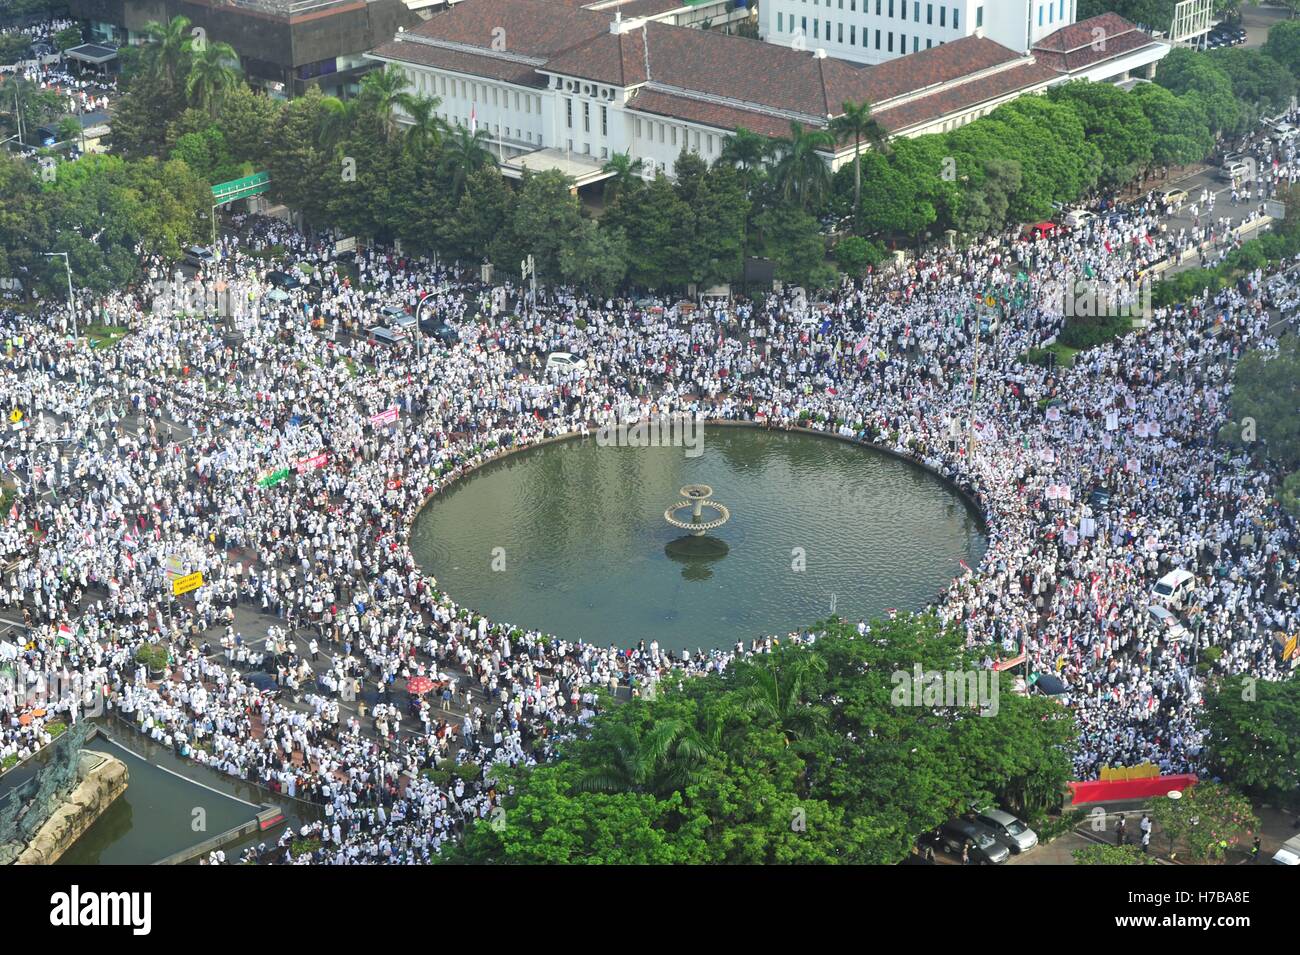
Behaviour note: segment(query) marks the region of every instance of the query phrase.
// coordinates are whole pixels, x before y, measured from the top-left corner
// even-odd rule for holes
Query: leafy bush
[[[1086,349],[1105,344],[1129,332],[1132,327],[1132,320],[1127,316],[1116,316],[1073,318],[1068,320],[1058,338],[1060,343],[1071,348]]]
[[[165,646],[155,643],[144,643],[136,650],[135,659],[140,663],[155,671],[164,669],[171,658]]]

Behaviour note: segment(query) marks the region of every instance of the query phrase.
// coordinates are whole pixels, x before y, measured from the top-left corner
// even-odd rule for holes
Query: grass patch
[[[46,724],[45,728],[52,738],[57,738],[67,731],[68,727],[67,723],[60,721],[54,721]]]
[[[1062,344],[1058,341],[1046,347],[1030,349],[1022,355],[1020,361],[1041,367],[1047,367],[1049,355],[1055,355],[1058,367],[1067,368],[1074,364],[1075,356],[1082,350]]]
[[[0,482],[0,525],[9,520],[9,513],[16,493],[14,484],[7,481],[5,482]]]
[[[19,762],[19,758],[17,754],[11,754],[0,758],[0,772],[6,771],[14,767]]]
[[[285,247],[281,244],[274,244],[264,248],[253,250],[246,254],[256,258],[263,259],[277,258],[283,256],[285,252]]]
[[[95,325],[92,324],[83,328],[82,333],[89,343],[91,348],[105,348],[114,346],[129,330],[124,326]]]
[[[292,840],[291,847],[291,851],[294,856],[298,856],[308,854],[313,852],[320,848],[322,843],[319,837],[314,836],[307,838],[296,838]]]

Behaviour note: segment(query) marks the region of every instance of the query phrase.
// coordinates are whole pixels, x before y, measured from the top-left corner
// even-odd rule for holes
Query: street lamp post
[[[44,257],[63,257],[65,264],[65,270],[67,275],[69,316],[71,324],[71,329],[74,339],[76,335],[76,319],[75,306],[73,296],[73,287],[68,253],[64,252],[56,252],[54,253],[44,253]]]
[[[420,300],[416,310],[416,354],[417,358],[420,356],[423,333],[421,325],[421,317],[424,307],[433,300],[433,294],[430,293]]]
[[[536,279],[534,258],[532,254],[528,254],[526,258],[521,261],[521,279],[529,281],[529,288],[527,294],[530,310],[530,314],[535,316],[536,310],[535,300],[536,294]]]

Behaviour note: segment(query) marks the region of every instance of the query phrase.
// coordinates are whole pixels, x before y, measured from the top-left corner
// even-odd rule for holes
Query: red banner
[[[1173,790],[1181,791],[1199,781],[1195,774],[1180,774],[1129,780],[1093,781],[1072,782],[1068,784],[1073,794],[1072,805],[1077,807],[1083,804],[1102,802],[1141,799],[1164,796]]]

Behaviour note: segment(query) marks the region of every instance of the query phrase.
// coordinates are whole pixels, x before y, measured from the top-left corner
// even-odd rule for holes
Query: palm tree
[[[411,84],[405,72],[399,68],[391,67],[382,70],[371,71],[364,76],[361,82],[361,99],[369,105],[382,123],[386,142],[391,143],[397,130],[397,124],[394,115],[395,108],[400,108],[409,113],[413,98],[405,89]]]
[[[726,139],[722,146],[720,157],[722,161],[730,163],[747,172],[760,169],[772,146],[772,140],[739,126],[734,134]]]
[[[238,57],[231,45],[223,42],[206,42],[194,54],[186,81],[186,92],[196,107],[206,110],[214,121],[224,98],[238,85]]]
[[[437,145],[448,130],[447,123],[435,112],[441,104],[441,98],[416,96],[410,99],[405,108],[410,118],[410,125],[406,131],[403,145],[409,150],[417,154],[424,154],[432,147]]]
[[[773,177],[783,200],[794,202],[806,210],[810,203],[819,201],[830,188],[831,178],[829,167],[819,153],[834,150],[835,140],[830,132],[818,129],[806,131],[799,123],[791,121],[791,136],[777,140],[774,152],[776,160],[773,166]]]
[[[619,195],[633,188],[640,181],[643,164],[642,159],[631,159],[630,152],[613,153],[602,168],[602,172],[612,174],[605,182],[603,188],[603,196],[607,204]]]
[[[143,53],[144,66],[147,74],[153,79],[163,81],[169,89],[174,89],[183,62],[190,48],[191,37],[190,32],[191,21],[183,16],[176,16],[163,25],[153,20],[146,24],[142,32],[147,44]]]
[[[457,125],[445,143],[442,153],[442,162],[452,175],[452,187],[453,197],[458,199],[469,176],[474,172],[486,165],[496,163],[490,151],[486,146],[487,134],[485,130],[479,129],[471,133],[466,126]]]
[[[333,96],[321,97],[319,118],[316,132],[318,145],[328,152],[333,150],[344,138],[352,126],[362,107],[356,98],[345,100]]]
[[[857,104],[845,101],[842,105],[842,114],[830,121],[830,131],[842,142],[852,139],[854,143],[854,197],[853,214],[856,229],[860,213],[861,175],[860,157],[861,145],[864,141],[872,148],[883,151],[888,150],[888,131],[871,114],[871,105],[868,101]]]
[[[639,730],[627,724],[620,724],[610,728],[604,750],[593,763],[580,769],[579,788],[586,791],[647,793],[662,796],[681,789],[690,783],[711,751],[692,726],[680,719],[659,720],[648,730]]]
[[[751,711],[775,724],[781,731],[788,745],[792,740],[803,738],[824,719],[824,711],[805,700],[805,692],[812,677],[826,670],[826,660],[822,657],[807,653],[797,653],[780,658],[766,657],[762,663],[748,662],[739,667],[737,673],[747,705]]]

